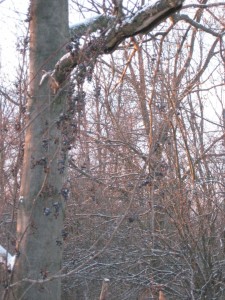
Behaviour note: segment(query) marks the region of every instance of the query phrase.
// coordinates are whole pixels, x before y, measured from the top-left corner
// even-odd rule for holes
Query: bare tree
[[[195,299],[214,298],[223,299],[224,295],[223,272],[221,273],[223,251],[220,244],[221,230],[224,225],[220,224],[222,215],[221,204],[222,199],[219,195],[223,188],[220,179],[217,183],[208,178],[215,166],[223,166],[219,161],[211,158],[221,156],[220,143],[224,137],[221,123],[217,125],[215,133],[210,132],[208,112],[204,105],[207,100],[209,90],[216,94],[223,81],[221,74],[217,78],[217,72],[207,81],[208,70],[215,67],[221,73],[223,69],[222,59],[219,52],[220,41],[217,37],[222,29],[218,23],[215,32],[208,32],[207,28],[220,12],[212,7],[210,12],[213,17],[208,24],[202,25],[203,13],[208,14],[201,3],[195,8],[193,20],[198,20],[195,28],[194,22],[168,22],[151,34],[143,41],[142,36],[122,45],[127,49],[122,49],[118,56],[114,54],[111,59],[99,59],[96,72],[95,91],[88,99],[86,106],[86,120],[89,124],[80,131],[79,140],[81,144],[88,143],[89,167],[83,166],[84,152],[71,153],[71,177],[79,184],[71,186],[71,197],[78,200],[70,205],[70,211],[66,225],[67,232],[72,232],[72,238],[68,242],[66,252],[68,259],[67,270],[73,279],[68,278],[65,286],[67,298],[97,298],[102,278],[107,277],[111,278],[109,299],[147,299],[151,297],[157,298],[161,289],[168,299]],[[116,228],[117,232],[107,249],[104,248]],[[213,172],[213,177],[221,178],[221,171]],[[118,230],[117,224],[125,216]],[[203,42],[209,34],[208,44]],[[178,19],[182,16],[178,14],[172,17]],[[78,217],[73,224],[73,214]],[[210,88],[204,85],[205,81],[210,84]],[[201,23],[201,31],[196,31]],[[218,94],[218,103],[222,101]],[[91,261],[85,264],[91,256]]]
[[[164,296],[179,299],[224,298],[224,290],[222,265],[224,236],[222,198],[223,188],[221,170],[223,163],[216,158],[221,154],[218,143],[224,139],[224,133],[214,136],[207,133],[203,97],[209,70],[216,64],[217,74],[222,74],[221,67],[223,60],[223,24],[218,16],[221,3],[209,4],[205,1],[185,6],[178,0],[152,2],[141,8],[135,4],[123,5],[122,1],[102,2],[90,1],[87,10],[96,12],[98,16],[71,28],[71,41],[68,37],[67,1],[39,1],[31,1],[30,14],[30,68],[24,162],[17,217],[17,258],[10,288],[9,299],[61,299],[61,278],[64,278],[65,297],[75,299],[98,299],[102,278],[110,278],[109,299],[143,299]],[[68,217],[63,228],[65,205],[68,201]],[[87,88],[87,81],[91,81],[95,88],[92,94]],[[66,247],[64,264],[62,266],[62,246],[64,242]],[[78,10],[85,11],[84,4],[77,3]],[[182,7],[186,9],[187,15],[179,12]],[[68,164],[70,181],[66,181]],[[219,87],[212,79],[212,88]],[[211,37],[208,42],[204,43],[206,35]],[[216,27],[209,26],[216,21]]]

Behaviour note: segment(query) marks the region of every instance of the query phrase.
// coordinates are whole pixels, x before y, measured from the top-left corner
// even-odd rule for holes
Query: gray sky
[[[16,48],[17,39],[25,33],[26,29],[25,27],[27,23],[23,21],[26,19],[27,9],[28,11],[29,0],[6,0],[0,3],[0,32],[1,40],[0,44],[1,58],[1,68],[0,73],[5,79],[9,75],[15,71],[15,67],[18,63],[18,58],[19,54]]]

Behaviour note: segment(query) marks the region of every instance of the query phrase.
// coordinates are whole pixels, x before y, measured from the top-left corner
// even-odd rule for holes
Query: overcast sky
[[[25,33],[26,29],[25,27],[27,23],[23,21],[26,19],[27,9],[28,11],[29,0],[5,0],[0,2],[0,33],[1,39],[0,46],[1,56],[0,60],[1,64],[1,75],[4,75],[4,79],[8,75],[14,70],[18,60],[17,59],[19,54],[16,50],[16,44],[18,39]]]

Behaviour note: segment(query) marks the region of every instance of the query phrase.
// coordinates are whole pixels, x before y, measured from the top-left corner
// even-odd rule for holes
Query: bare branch
[[[209,28],[208,28],[201,24],[197,22],[192,19],[187,15],[183,14],[179,15],[174,16],[174,19],[177,21],[183,20],[190,24],[194,27],[201,30],[206,32],[216,37],[218,37],[222,35],[218,33]]]
[[[82,24],[74,25],[71,30],[71,33],[75,35],[79,38],[84,34],[89,34],[98,30],[100,30],[101,34],[99,38],[95,38],[81,49],[76,49],[76,51],[70,52],[65,55],[58,61],[52,74],[52,76],[60,85],[65,81],[72,70],[76,65],[89,59],[95,60],[101,54],[106,53],[110,53],[117,49],[117,46],[128,37],[136,35],[140,33],[145,33],[150,31],[166,18],[178,10],[182,7],[183,0],[159,0],[161,1],[156,1],[154,5],[150,4],[145,6],[135,14],[132,16],[128,16],[119,21],[114,17],[104,16],[102,15],[88,20]]]
[[[218,3],[203,4],[191,4],[185,5],[184,4],[183,9],[192,8],[208,8],[221,6],[225,5],[225,2],[216,2]]]

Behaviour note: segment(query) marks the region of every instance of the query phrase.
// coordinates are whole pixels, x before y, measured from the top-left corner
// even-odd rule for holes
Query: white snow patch
[[[84,19],[83,21],[77,22],[72,25],[70,25],[70,27],[71,29],[76,28],[78,28],[82,26],[86,26],[85,27],[92,24],[94,22],[101,16],[99,15],[95,15],[97,16],[94,16],[90,18]]]
[[[14,255],[12,256],[5,248],[0,245],[0,263],[2,263],[6,265],[7,265],[8,270],[12,270],[14,266],[16,257],[16,255]]]

